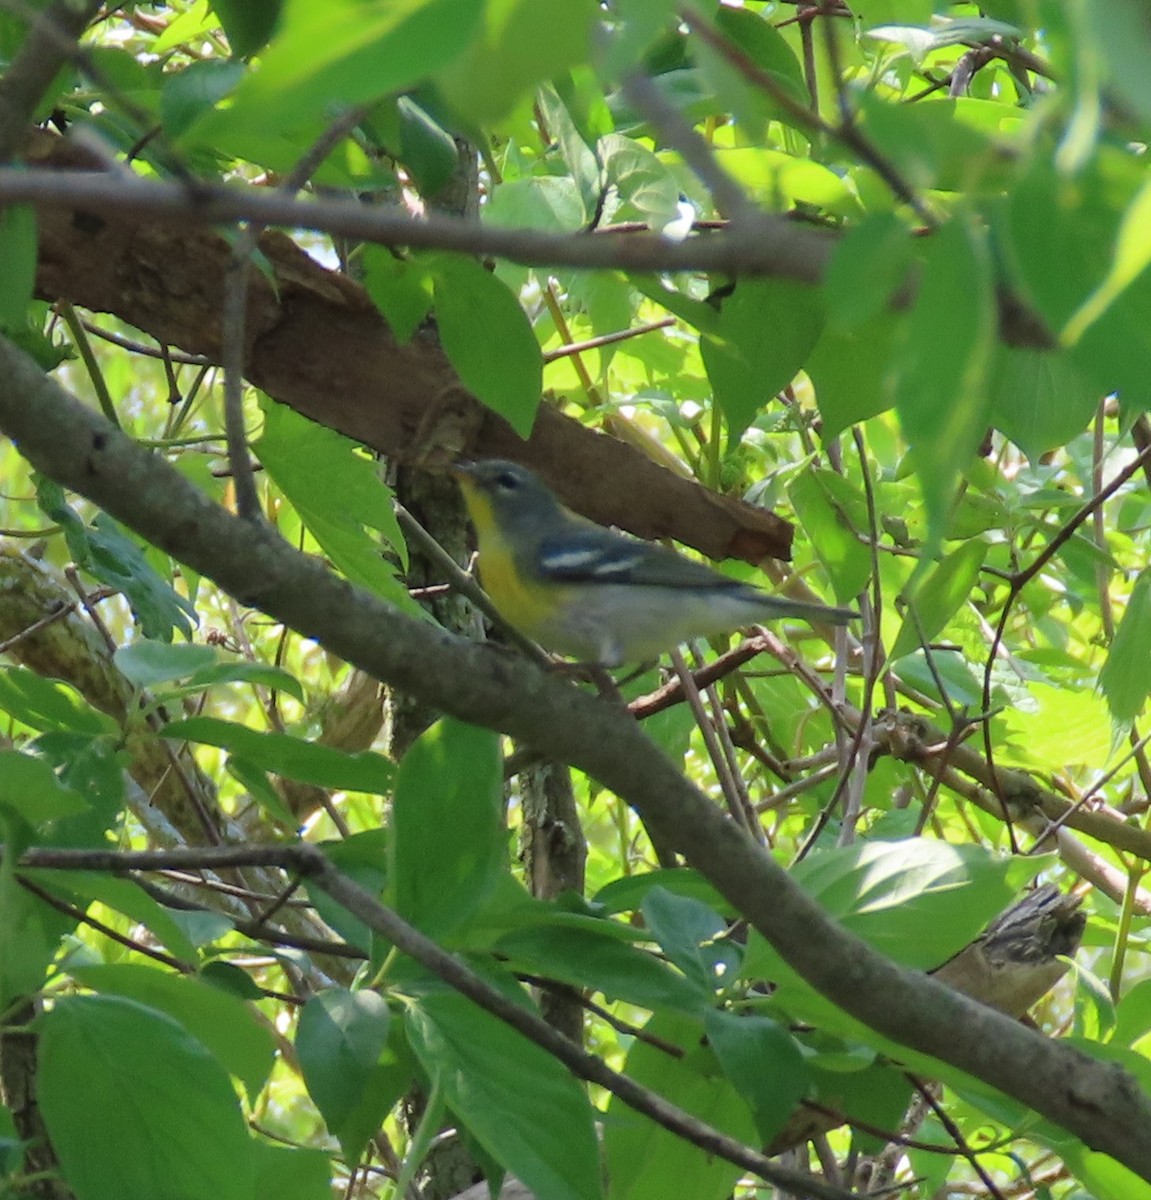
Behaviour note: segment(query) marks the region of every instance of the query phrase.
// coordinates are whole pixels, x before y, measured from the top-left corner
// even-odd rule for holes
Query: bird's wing
[[[545,578],[558,582],[589,582],[692,588],[730,586],[737,589],[740,585],[706,566],[684,557],[666,547],[631,538],[597,526],[569,530],[560,537],[545,539],[540,547],[538,563]]]

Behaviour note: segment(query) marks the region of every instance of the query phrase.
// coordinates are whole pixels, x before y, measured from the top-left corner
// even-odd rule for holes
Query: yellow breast
[[[555,619],[554,602],[547,588],[532,580],[524,578],[514,567],[511,555],[501,539],[488,537],[481,541],[479,563],[480,581],[502,616],[513,626],[529,637],[547,643],[550,628]]]

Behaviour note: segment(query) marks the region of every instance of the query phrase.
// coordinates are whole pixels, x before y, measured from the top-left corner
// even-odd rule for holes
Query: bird
[[[664,546],[636,539],[596,524],[564,507],[542,480],[522,465],[504,460],[488,459],[454,464],[450,471],[460,486],[476,534],[480,581],[501,616],[513,627],[548,650],[588,665],[610,668],[653,661],[661,654],[691,639],[722,634],[765,620],[788,617],[841,625],[860,615],[854,611],[776,596],[725,575]]]

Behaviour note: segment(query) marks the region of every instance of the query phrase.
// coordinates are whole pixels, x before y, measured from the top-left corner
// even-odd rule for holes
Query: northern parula
[[[481,582],[501,615],[513,626],[548,649],[586,662],[609,666],[648,661],[689,639],[720,634],[771,618],[794,617],[841,625],[860,614],[845,608],[828,607],[771,595],[657,544],[634,539],[595,524],[567,509],[533,473],[518,464],[499,460],[485,460],[453,467],[477,535]]]

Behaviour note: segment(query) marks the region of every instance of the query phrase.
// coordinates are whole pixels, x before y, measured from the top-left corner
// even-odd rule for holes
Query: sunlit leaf
[[[731,295],[723,299],[716,335],[701,338],[701,353],[715,397],[727,420],[729,442],[733,445],[771,400],[794,378],[821,334],[823,323],[822,305],[817,290],[783,280],[742,280]]]
[[[908,441],[935,537],[939,537],[958,475],[967,466],[986,431],[990,410],[986,384],[995,332],[996,311],[987,238],[974,221],[956,216],[930,240],[916,301],[905,325],[902,343],[895,360],[897,410]]]
[[[911,595],[905,597],[908,612],[890,653],[892,659],[897,659],[930,643],[945,627],[948,621],[969,598],[974,588],[988,550],[987,544],[980,540],[968,540],[948,555],[922,579]]]
[[[200,742],[238,753],[274,773],[323,787],[382,793],[389,785],[394,769],[387,759],[370,751],[351,752],[278,732],[264,732],[213,717],[194,717],[168,723],[161,732],[167,738]]]
[[[542,392],[542,358],[537,340],[518,300],[499,279],[472,260],[461,256],[440,255],[427,260],[434,280],[436,317],[443,346],[464,385],[481,401],[503,417],[524,437],[530,433]]]
[[[1151,571],[1144,569],[1137,578],[1114,636],[1106,661],[1099,675],[1099,683],[1113,717],[1122,724],[1129,724],[1141,711],[1151,687]]]

